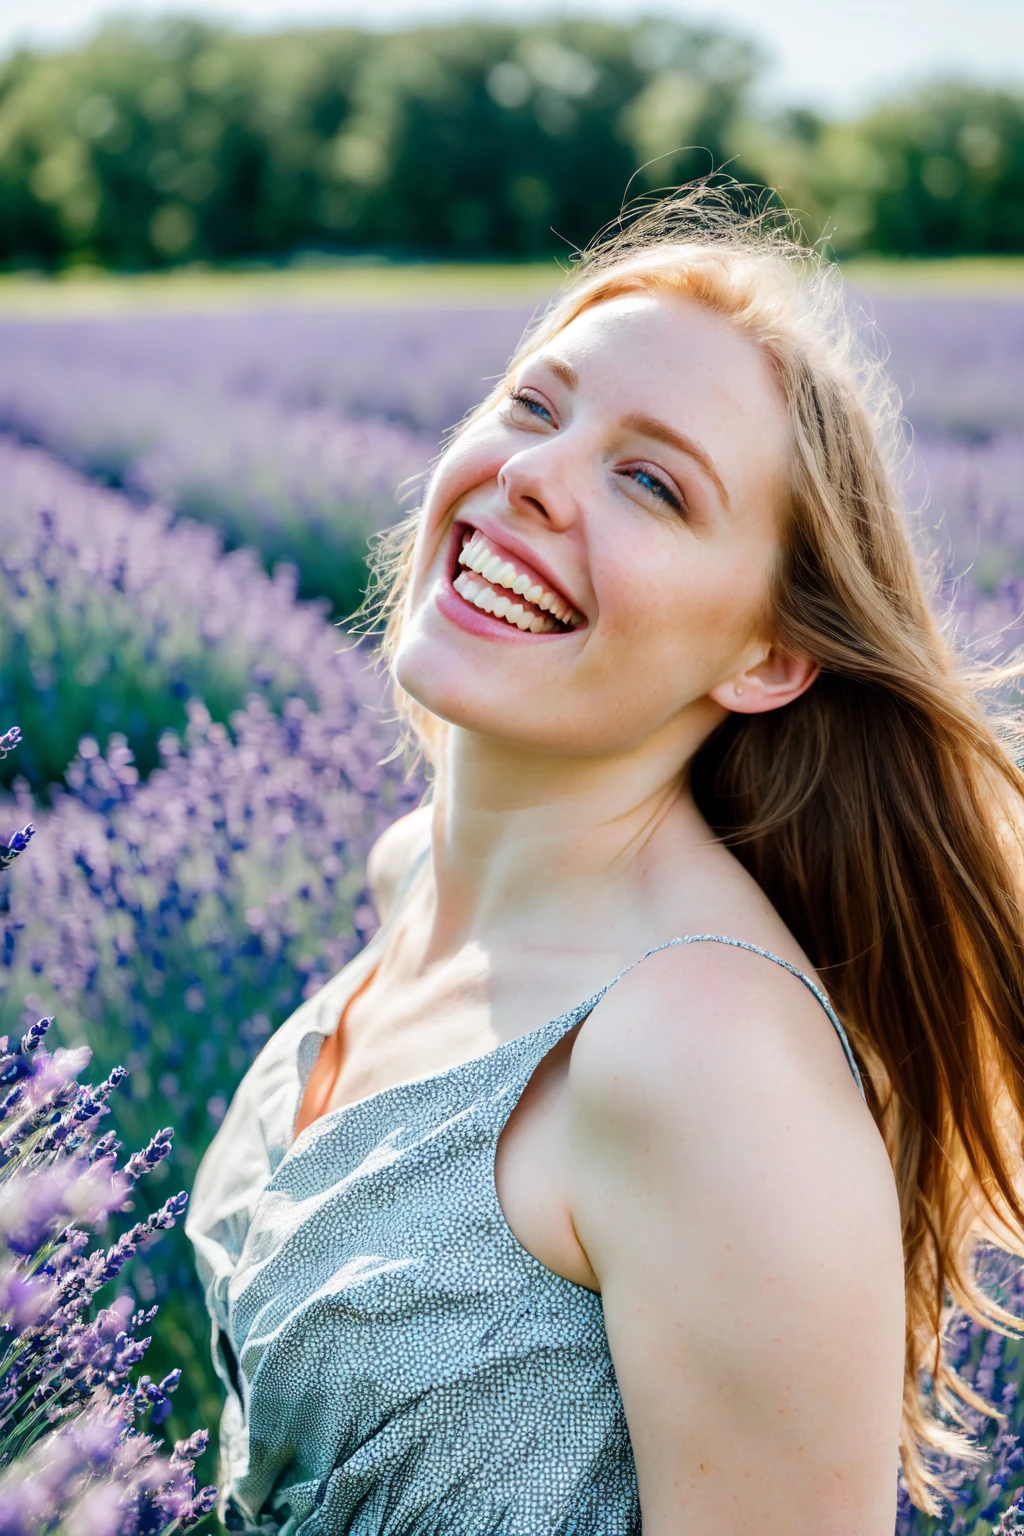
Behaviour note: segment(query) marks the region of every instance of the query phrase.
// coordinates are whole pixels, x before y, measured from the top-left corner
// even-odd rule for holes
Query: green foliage
[[[131,268],[194,259],[225,260],[327,246],[460,254],[538,254],[585,241],[617,212],[629,180],[647,160],[658,160],[634,185],[667,184],[715,169],[735,156],[734,131],[757,60],[749,45],[716,32],[657,21],[626,28],[583,21],[528,28],[469,23],[386,36],[334,29],[258,38],[175,19],[152,25],[113,24],[76,52],[50,57],[15,56],[0,71],[0,260],[54,265],[85,261]]]
[[[876,108],[855,123],[830,122],[798,109],[767,123],[750,115],[747,94],[761,62],[752,45],[723,31],[652,19],[630,27],[585,21],[525,26],[464,23],[385,35],[335,28],[253,37],[181,19],[146,24],[114,23],[77,51],[43,58],[20,52],[0,68],[0,261],[52,266],[89,262],[122,268],[288,255],[302,249],[466,256],[539,256],[584,243],[617,213],[625,193],[678,184],[725,166],[739,179],[774,188],[804,215],[809,236],[829,231],[838,253],[941,254],[1024,251],[1024,96],[940,83]]]
[[[1024,97],[951,86],[930,88],[905,106],[895,105],[880,109],[865,120],[862,129],[863,141],[872,160],[874,197],[873,222],[865,232],[873,248],[885,254],[911,248],[947,255],[982,250],[997,252],[1024,251]]]
[[[0,186],[4,255],[52,261],[68,257],[137,268],[201,253],[224,258],[292,244],[309,236],[308,212],[319,194],[318,151],[348,113],[348,94],[366,48],[357,35],[343,32],[264,40],[238,38],[195,23],[177,22],[153,27],[111,26],[78,52],[32,60],[20,55],[8,63],[0,89]]]
[[[947,255],[1024,252],[1024,96],[950,83],[935,83],[911,97],[879,106],[856,123],[828,123],[809,113],[789,113],[770,130],[753,133],[748,127],[744,141],[747,157],[763,178],[777,186],[787,203],[806,212],[809,232],[816,236],[825,229],[839,254],[867,250],[884,255]]]
[[[151,24],[114,23],[78,51],[56,56],[15,55],[0,68],[0,261],[52,266],[89,262],[122,268],[284,256],[302,249],[469,256],[537,256],[584,243],[618,212],[623,196],[727,167],[739,179],[774,188],[804,213],[808,234],[830,233],[838,253],[941,254],[1024,251],[1024,96],[942,83],[877,108],[855,123],[833,123],[798,109],[767,123],[750,116],[746,98],[761,61],[752,45],[725,32],[652,19],[630,27],[583,21],[526,26],[466,23],[385,35],[334,28],[252,38],[180,18]]]

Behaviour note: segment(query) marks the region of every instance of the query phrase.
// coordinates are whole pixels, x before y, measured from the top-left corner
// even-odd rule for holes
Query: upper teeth
[[[532,576],[516,568],[512,561],[497,553],[482,534],[477,530],[459,553],[459,563],[482,576],[486,582],[512,591],[514,595],[525,597],[527,602],[550,614],[563,625],[575,628],[583,622],[582,617],[558,596],[534,581]],[[521,628],[541,632],[555,628],[551,622],[526,612],[520,604],[510,604],[507,598],[497,597],[486,587],[479,587],[460,574],[454,584],[459,591],[477,606],[509,620]]]

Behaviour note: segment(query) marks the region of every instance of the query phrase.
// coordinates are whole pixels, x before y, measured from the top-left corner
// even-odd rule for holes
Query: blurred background
[[[554,5],[398,0],[221,0],[219,6],[137,3],[114,14],[95,0],[41,0],[0,13],[0,730],[18,723],[24,744],[0,763],[0,832],[35,821],[36,840],[0,880],[0,1029],[15,1033],[46,1012],[62,1042],[90,1045],[93,1076],[127,1066],[109,1121],[130,1151],[171,1123],[177,1142],[137,1194],[140,1215],[189,1182],[242,1072],[273,1029],[362,945],[376,922],[363,885],[370,842],[423,791],[398,758],[382,682],[346,625],[365,588],[368,543],[410,507],[443,434],[485,391],[578,250],[634,196],[725,170],[763,200],[791,206],[803,235],[841,265],[873,347],[884,348],[905,402],[907,512],[948,621],[972,656],[1005,657],[1024,641],[1024,15],[1020,0],[864,0],[848,7],[807,0],[721,0],[712,8],[589,0]],[[142,1306],[159,1305],[145,1370],[184,1369],[167,1432],[217,1424],[220,1396],[189,1250],[177,1228],[140,1251],[121,1279]],[[988,1532],[1020,1482],[1021,1349],[967,1328],[956,1337],[963,1372],[1010,1413],[992,1467],[965,1481],[954,1522],[935,1525],[903,1513],[901,1530]]]
[[[1015,0],[898,0],[835,8],[788,0],[768,10],[750,0],[729,0],[705,11],[666,4],[656,16],[624,0],[532,6],[379,0],[371,7],[312,0],[298,8],[267,0],[234,0],[181,13],[141,2],[106,21],[94,0],[44,0],[31,9],[9,8],[0,28],[0,262],[45,270],[88,264],[134,270],[185,262],[279,261],[367,253],[397,257],[519,258],[544,256],[584,243],[617,212],[625,191],[673,184],[726,165],[739,180],[776,188],[815,239],[825,230],[836,253],[913,257],[1020,252],[1024,247],[1024,11]]]

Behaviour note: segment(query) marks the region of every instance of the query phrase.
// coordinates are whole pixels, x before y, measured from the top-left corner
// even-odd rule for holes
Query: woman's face
[[[428,488],[414,554],[407,620],[395,663],[399,684],[426,709],[454,724],[525,748],[571,755],[630,751],[688,714],[707,718],[709,695],[765,656],[766,642],[759,628],[779,540],[778,511],[789,437],[783,400],[760,350],[726,321],[682,297],[630,295],[601,303],[580,316],[516,368],[505,397],[460,435],[439,462]]]

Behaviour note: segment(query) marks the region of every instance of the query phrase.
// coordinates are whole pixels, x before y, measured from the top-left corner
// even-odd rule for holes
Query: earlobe
[[[735,713],[756,714],[782,707],[799,697],[811,687],[820,672],[820,664],[800,652],[785,652],[773,645],[759,662],[725,680],[710,691],[710,697],[723,708]]]

